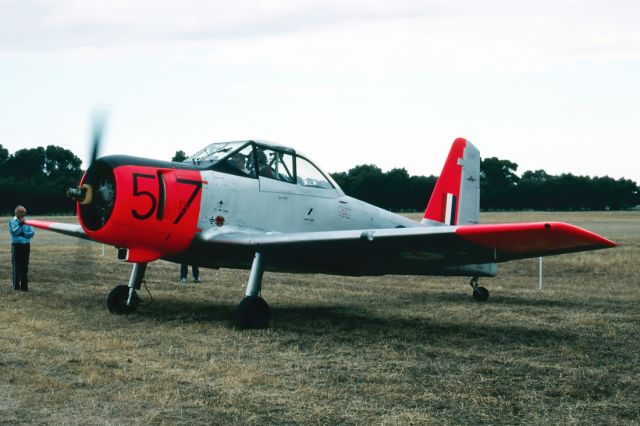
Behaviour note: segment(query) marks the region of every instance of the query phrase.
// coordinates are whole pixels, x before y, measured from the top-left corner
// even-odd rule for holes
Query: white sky
[[[179,148],[190,154],[211,142],[259,138],[300,149],[327,171],[344,171],[358,164],[377,164],[383,170],[403,166],[412,174],[438,174],[453,138],[466,137],[478,147],[484,157],[495,156],[517,162],[519,173],[529,170],[631,178],[640,183],[640,1],[539,0],[535,1],[341,0],[303,1],[134,0],[0,0],[0,143],[12,153],[19,149],[56,144],[87,158],[91,108],[106,106],[111,110],[102,154],[120,153],[169,160]]]

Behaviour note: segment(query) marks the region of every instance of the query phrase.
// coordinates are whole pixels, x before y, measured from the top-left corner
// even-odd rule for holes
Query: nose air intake
[[[69,191],[72,197],[81,196],[76,200],[79,201],[78,212],[82,222],[89,230],[96,231],[102,228],[110,218],[114,208],[116,197],[116,190],[115,177],[111,167],[99,160],[94,162],[87,172],[80,187]]]

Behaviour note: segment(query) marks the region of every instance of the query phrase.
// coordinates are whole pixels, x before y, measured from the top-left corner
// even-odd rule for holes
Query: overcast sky
[[[324,0],[320,1],[114,0],[0,0],[0,143],[12,153],[19,149],[54,144],[87,158],[91,108],[104,105],[111,110],[102,154],[120,153],[169,160],[178,149],[190,154],[213,141],[264,139],[295,147],[330,172],[346,170],[358,164],[377,164],[383,170],[403,166],[412,174],[438,174],[453,138],[461,136],[473,141],[485,158],[495,156],[517,162],[519,174],[527,170],[630,178],[640,183],[640,1],[428,1]]]

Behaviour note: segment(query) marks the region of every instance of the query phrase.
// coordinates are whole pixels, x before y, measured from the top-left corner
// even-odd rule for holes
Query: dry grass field
[[[132,316],[109,315],[104,301],[112,286],[127,283],[131,266],[117,262],[114,249],[107,247],[103,257],[101,245],[38,230],[32,249],[30,292],[22,293],[11,291],[9,239],[7,230],[0,232],[0,397],[0,424],[563,424],[639,424],[640,413],[640,212],[594,213],[512,213],[484,214],[482,221],[561,220],[584,226],[622,244],[611,250],[546,258],[544,262],[545,288],[538,291],[537,258],[500,265],[497,278],[480,280],[491,292],[489,303],[474,303],[467,278],[405,277],[348,278],[319,275],[265,274],[263,295],[273,309],[270,329],[240,332],[232,323],[234,309],[243,294],[248,272],[231,270],[202,270],[203,284],[177,285],[178,266],[160,260],[149,266],[145,283],[153,297],[142,291],[145,304]]]

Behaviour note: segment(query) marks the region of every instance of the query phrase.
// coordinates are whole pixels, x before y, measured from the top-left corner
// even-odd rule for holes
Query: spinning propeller
[[[91,128],[90,154],[87,172],[91,169],[100,152],[105,127],[108,115],[108,111],[105,109],[97,109],[92,112]],[[69,188],[66,193],[67,197],[79,202],[82,205],[86,205],[91,203],[93,199],[93,193],[91,185],[87,184],[82,184],[76,188]]]
[[[91,150],[91,154],[89,160],[89,167],[94,163],[100,152],[105,127],[108,116],[108,111],[104,109],[98,109],[93,111],[92,116],[92,131]]]

